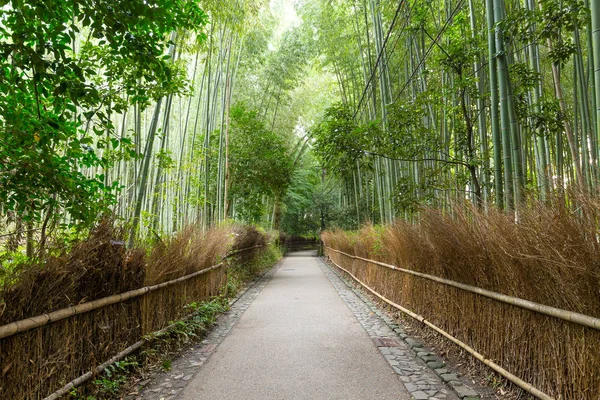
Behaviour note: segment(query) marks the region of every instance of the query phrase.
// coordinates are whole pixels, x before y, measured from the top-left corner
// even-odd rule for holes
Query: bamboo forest
[[[295,252],[318,248],[318,263],[374,298],[374,302],[413,317],[406,331],[433,342],[427,348],[443,351],[465,379],[482,388],[477,398],[445,379],[449,397],[410,393],[418,399],[600,399],[600,63],[600,0],[0,0],[0,399],[125,398],[148,371],[171,369],[167,355],[206,334],[243,288],[271,274]],[[278,392],[261,398],[289,398]],[[436,379],[454,372],[434,372]],[[306,398],[335,398],[324,394]]]
[[[329,225],[354,228],[365,222],[386,223],[413,215],[420,206],[446,207],[456,200],[513,211],[533,199],[545,199],[574,185],[594,191],[598,177],[600,93],[600,37],[598,9],[589,1],[400,1],[306,1],[273,3],[241,0],[237,2],[157,2],[153,5],[83,2],[53,8],[49,3],[4,1],[2,21],[2,212],[7,233],[42,228],[83,229],[108,212],[131,224],[131,238],[149,231],[172,232],[191,222],[209,226],[230,218],[303,234],[314,233]]]

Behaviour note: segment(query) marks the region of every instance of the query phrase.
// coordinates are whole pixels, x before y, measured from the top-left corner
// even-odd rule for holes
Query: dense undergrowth
[[[156,365],[168,366],[168,354],[202,335],[212,324],[216,315],[228,307],[228,297],[233,296],[244,283],[279,259],[281,255],[272,235],[254,227],[230,223],[207,231],[190,226],[169,238],[156,238],[133,249],[125,249],[124,230],[107,221],[94,228],[86,239],[61,249],[58,245],[42,259],[25,259],[6,270],[0,283],[0,325],[141,288],[175,280],[223,262],[226,266],[132,299],[64,319],[42,327],[0,339],[0,364],[4,366],[0,374],[0,398],[34,398],[47,395],[107,360],[143,337],[149,341],[131,357],[113,365],[80,392],[74,391],[74,395],[113,398],[130,379],[125,377],[132,372],[138,373]],[[172,325],[171,329],[155,337],[153,333]],[[25,380],[34,384],[26,387],[18,383]]]
[[[570,207],[562,200],[534,204],[519,210],[517,223],[514,215],[492,210],[484,211],[462,205],[447,212],[424,209],[417,222],[397,221],[391,226],[366,226],[355,232],[333,231],[324,232],[322,237],[326,246],[351,254],[547,305],[600,318],[600,244],[599,233],[600,209],[598,200],[584,195],[571,195]],[[482,354],[536,387],[559,399],[597,398],[600,394],[600,356],[597,351],[600,341],[600,331],[503,303],[436,282],[349,258],[334,252],[327,252],[333,261],[347,269],[364,283],[392,301],[409,309],[450,333]]]

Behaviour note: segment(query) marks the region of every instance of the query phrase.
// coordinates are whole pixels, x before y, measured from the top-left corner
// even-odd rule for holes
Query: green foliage
[[[160,367],[160,369],[165,372],[167,372],[171,370],[172,366],[172,362],[170,359],[166,358],[161,362]]]
[[[235,259],[232,263],[228,277],[227,295],[230,297],[235,296],[244,283],[252,279],[262,272],[271,267],[280,260],[283,255],[280,248],[277,245],[272,244],[260,249],[252,254],[249,259],[245,259],[241,262]]]
[[[408,177],[401,177],[394,188],[394,204],[397,210],[410,214],[414,213],[419,209],[420,201],[417,193],[419,189],[419,185],[412,179]]]
[[[441,148],[442,144],[438,135],[426,125],[427,117],[426,106],[428,102],[437,100],[437,97],[432,93],[427,92],[420,95],[410,102],[399,101],[388,107],[388,121],[389,133],[388,138],[382,138],[378,152],[392,157],[404,159],[412,159],[424,157],[424,155],[433,153]]]
[[[313,138],[315,142],[314,150],[317,155],[322,161],[324,166],[341,172],[353,169],[358,161],[366,155],[366,151],[370,149],[371,139],[369,131],[376,128],[372,125],[363,128],[358,126],[353,119],[353,115],[349,107],[339,102],[325,110],[323,119],[320,124],[313,128]]]
[[[581,29],[589,19],[589,10],[582,0],[542,0],[540,3],[542,9],[538,17],[541,28],[539,35],[540,39],[549,41],[552,45],[552,49],[548,55],[551,61],[555,64],[563,66],[570,60],[577,50],[572,34],[577,29]]]
[[[311,233],[315,234],[319,232],[321,215],[320,212],[322,208],[318,203],[318,197],[320,190],[320,181],[319,166],[312,160],[301,166],[294,173],[292,183],[289,188],[284,199],[285,209],[285,214],[282,223],[281,230],[288,234],[297,236]]]
[[[265,211],[262,207],[261,197],[265,195],[278,199],[283,197],[291,181],[293,166],[288,145],[282,137],[267,129],[258,116],[257,111],[250,111],[243,105],[239,105],[231,109],[231,135],[230,152],[231,194],[239,207],[238,212],[242,220],[250,222],[259,222]]]
[[[128,358],[116,362],[105,369],[100,377],[93,382],[99,395],[103,398],[106,397],[113,397],[118,394],[122,387],[127,381],[127,375],[132,372],[132,370],[138,367],[138,362]]]
[[[539,135],[550,137],[556,132],[560,132],[564,126],[564,115],[561,110],[558,102],[555,98],[551,100],[542,100],[539,106],[539,112],[532,112],[532,122]]]
[[[525,120],[529,115],[531,111],[529,105],[529,95],[535,86],[539,84],[540,79],[540,75],[528,67],[528,65],[524,63],[515,63],[510,66],[510,73],[514,88],[515,106],[517,114],[521,119]]]
[[[15,279],[17,279],[18,273],[20,271],[22,266],[26,265],[30,259],[26,255],[24,249],[20,248],[13,251],[6,251],[0,252],[0,286],[8,284]]]
[[[172,65],[164,54],[170,42],[168,36],[178,30],[198,31],[206,22],[206,16],[193,0],[160,0],[149,2],[79,0],[68,2],[54,0],[40,1],[0,1],[3,10],[0,21],[0,91],[4,94],[0,99],[0,201],[5,211],[16,210],[25,220],[40,221],[42,213],[62,208],[76,225],[88,225],[114,201],[114,193],[119,187],[118,183],[105,182],[105,176],[100,173],[90,175],[83,172],[86,168],[107,168],[115,161],[99,150],[125,148],[131,154],[130,139],[115,136],[111,116],[122,112],[131,104],[148,105],[151,100],[169,93],[181,93],[185,87],[184,70],[176,65]]]
[[[195,302],[191,303],[186,307],[194,313],[193,322],[198,323],[204,324],[205,326],[209,326],[215,323],[217,316],[227,310],[228,306],[227,302],[221,298],[215,298],[210,301],[206,302]]]

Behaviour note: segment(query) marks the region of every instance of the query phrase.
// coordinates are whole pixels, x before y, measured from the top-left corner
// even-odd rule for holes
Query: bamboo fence
[[[424,324],[470,353],[475,358],[523,389],[540,399],[600,399],[600,319],[593,317],[509,296],[350,254],[325,246],[327,254],[337,268],[346,273],[370,292],[388,304]]]
[[[141,348],[146,343],[145,336],[170,329],[172,321],[181,320],[187,304],[207,299],[218,294],[227,282],[227,258],[236,254],[266,246],[259,245],[231,251],[221,263],[173,280],[84,303],[0,326],[0,399],[56,399],[67,393],[70,389],[91,379],[113,363]]]

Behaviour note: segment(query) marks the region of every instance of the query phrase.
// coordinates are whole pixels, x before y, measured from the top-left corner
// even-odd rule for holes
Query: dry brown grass
[[[205,233],[193,227],[188,227],[171,238],[157,244],[151,252],[146,270],[145,285],[151,285],[175,279],[209,267],[221,259],[232,246],[229,228],[214,228]]]
[[[0,315],[0,325],[21,319],[38,315],[79,303],[93,300],[141,287],[144,280],[144,251],[134,250],[126,254],[122,241],[122,231],[108,222],[102,222],[90,234],[88,239],[78,244],[69,252],[27,265],[21,266],[19,275],[0,288],[0,299],[5,305]]]
[[[365,227],[357,233],[327,232],[322,235],[325,245],[353,254],[390,263],[401,267],[552,306],[600,318],[600,257],[598,235],[600,208],[594,199],[578,195],[575,210],[558,201],[549,204],[537,204],[520,211],[518,224],[514,222],[514,217],[494,210],[485,213],[471,208],[457,207],[450,214],[430,209],[423,213],[417,225],[401,221],[387,228]],[[384,296],[422,315],[510,371],[559,399],[600,399],[600,332],[595,330],[541,315],[428,280],[348,258],[330,251],[328,255]]]
[[[171,238],[159,242],[149,251],[141,249],[126,251],[123,245],[123,231],[104,221],[91,233],[88,239],[77,245],[71,251],[35,264],[22,266],[19,276],[0,287],[0,325],[85,302],[168,281],[202,270],[220,262],[231,248],[244,248],[248,243],[257,244],[266,242],[265,236],[254,229],[240,226],[215,229],[206,232],[190,227]],[[0,399],[37,399],[49,394],[107,360],[145,335],[163,328],[188,313],[184,306],[217,295],[226,286],[227,276],[223,267],[187,280],[120,303],[58,321],[45,326],[0,340]]]

